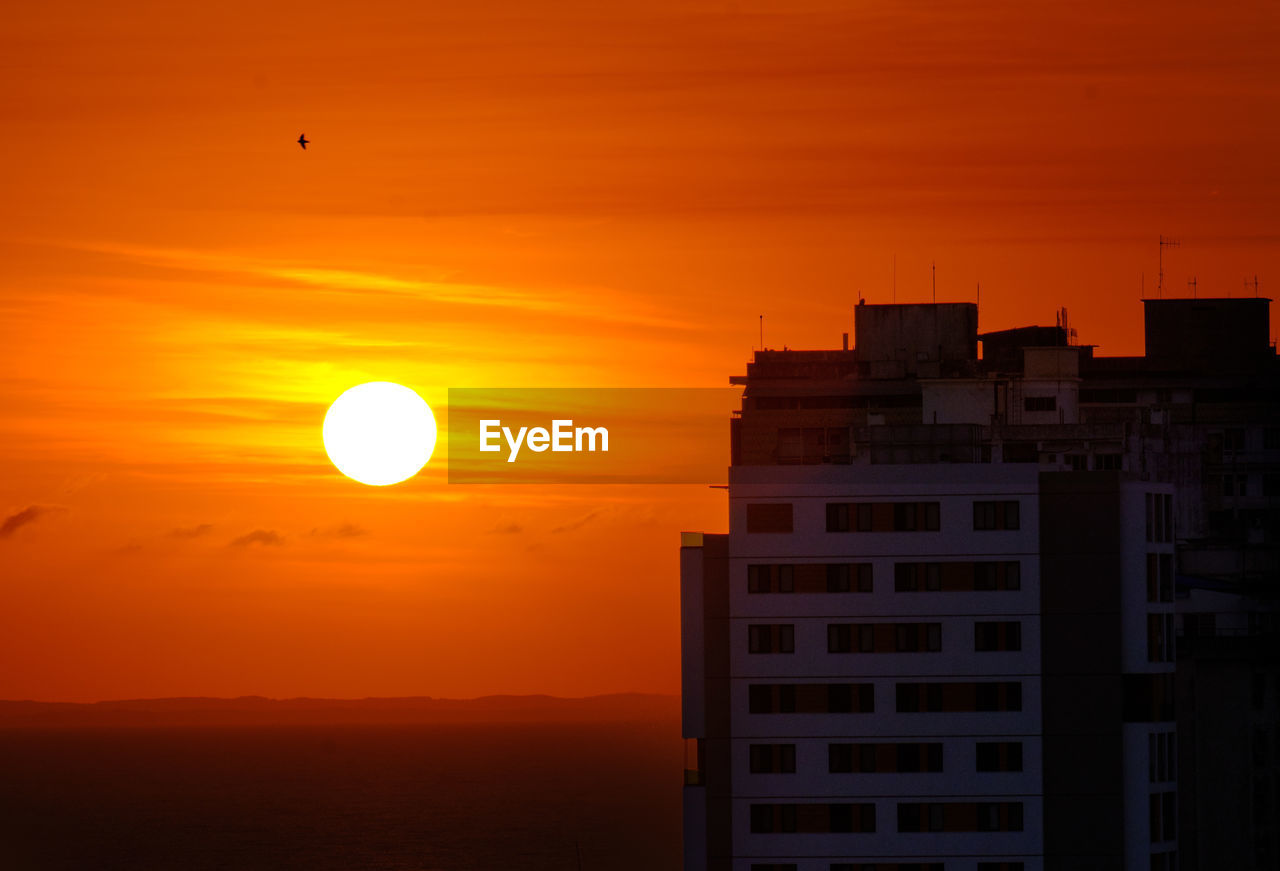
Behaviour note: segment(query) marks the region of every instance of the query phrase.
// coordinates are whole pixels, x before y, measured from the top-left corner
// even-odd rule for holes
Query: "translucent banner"
[[[451,484],[500,483],[726,483],[730,452],[730,418],[741,402],[741,388],[450,388],[448,392],[448,479]]]

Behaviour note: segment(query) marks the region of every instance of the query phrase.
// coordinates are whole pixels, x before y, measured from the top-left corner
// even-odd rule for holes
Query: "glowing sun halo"
[[[380,486],[398,483],[415,475],[428,461],[436,444],[437,428],[430,406],[413,390],[393,382],[368,382],[352,387],[339,396],[330,407],[323,423],[323,442],[329,458],[344,475],[367,485]]]

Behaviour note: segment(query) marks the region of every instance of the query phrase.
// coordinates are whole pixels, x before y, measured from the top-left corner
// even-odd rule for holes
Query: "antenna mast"
[[[1163,250],[1167,247],[1179,247],[1180,243],[1178,241],[1159,235],[1159,260],[1158,287],[1159,297],[1162,298],[1163,282],[1164,275],[1163,266]]]
[[[936,261],[931,262],[932,282],[932,300],[936,305]]]

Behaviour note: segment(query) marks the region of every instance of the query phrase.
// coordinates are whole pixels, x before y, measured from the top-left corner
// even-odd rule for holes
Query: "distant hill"
[[[641,694],[614,694],[577,698],[564,698],[542,695],[521,696],[499,695],[468,699],[441,699],[424,697],[345,699],[274,699],[252,696],[227,699],[202,697],[105,701],[94,703],[60,703],[25,701],[0,701],[0,728],[112,726],[116,727],[171,726],[486,723],[575,723],[671,720],[679,717],[680,699],[676,696]]]

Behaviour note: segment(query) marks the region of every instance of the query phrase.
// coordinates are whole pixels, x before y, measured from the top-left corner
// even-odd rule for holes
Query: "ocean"
[[[490,869],[577,870],[580,853],[582,871],[677,869],[680,864],[681,741],[676,721],[654,723],[537,725],[445,725],[0,729],[0,869],[7,871],[233,871],[297,869],[312,871],[486,871]]]

